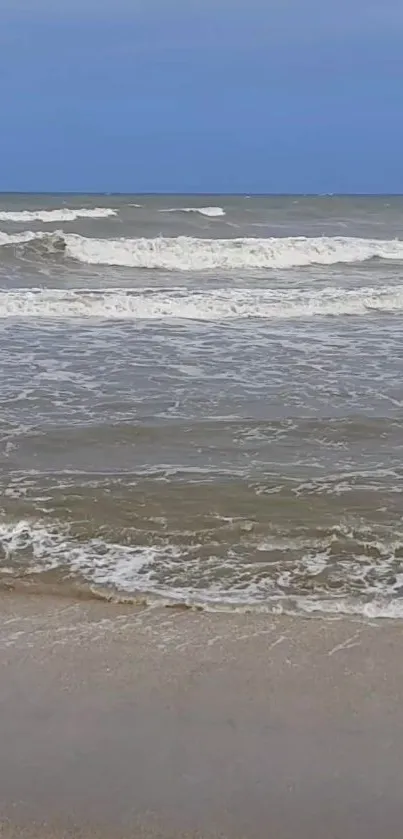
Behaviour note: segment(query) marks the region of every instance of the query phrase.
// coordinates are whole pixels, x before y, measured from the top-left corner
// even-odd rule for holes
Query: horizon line
[[[26,196],[57,196],[61,195],[111,197],[130,197],[134,196],[145,197],[182,197],[186,196],[197,197],[225,197],[264,198],[285,198],[289,197],[312,198],[383,198],[387,197],[402,198],[403,192],[381,192],[339,192],[320,193],[314,192],[202,192],[197,192],[143,191],[137,192],[65,190],[40,191],[8,190],[4,191],[0,190],[0,196]]]

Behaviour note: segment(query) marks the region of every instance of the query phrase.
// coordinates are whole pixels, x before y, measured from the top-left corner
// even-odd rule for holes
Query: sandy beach
[[[401,653],[402,623],[338,621],[234,614],[210,614],[168,609],[146,610],[94,601],[76,602],[59,598],[6,594],[1,597],[0,642],[0,808],[3,837],[152,837],[227,837],[231,839],[358,839],[400,839],[403,768],[403,670]]]

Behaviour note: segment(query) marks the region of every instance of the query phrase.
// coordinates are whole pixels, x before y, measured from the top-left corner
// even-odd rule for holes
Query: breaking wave
[[[192,213],[197,213],[207,217],[221,217],[225,215],[225,210],[220,207],[211,206],[207,207],[201,207],[197,208],[193,207],[173,208],[163,209],[158,212],[173,213],[177,212]]]
[[[105,218],[117,215],[117,211],[111,208],[80,208],[76,209],[70,208],[61,208],[59,209],[28,211],[0,211],[0,221],[21,223],[39,221],[44,223],[65,222],[70,222],[80,218]]]
[[[262,290],[249,288],[192,290],[180,287],[167,289],[143,287],[134,290],[120,289],[87,289],[73,290],[51,289],[31,289],[5,290],[0,292],[0,318],[16,317],[23,318],[92,318],[117,320],[178,319],[201,321],[223,321],[233,319],[290,319],[323,316],[363,315],[376,312],[390,313],[403,311],[403,285],[378,287],[367,287],[351,290],[334,287],[317,290],[282,289]]]
[[[377,565],[370,553],[341,562],[339,573],[343,574],[343,596],[333,595],[320,580],[330,558],[331,546],[339,535],[339,528],[333,528],[324,539],[322,546],[307,540],[305,553],[284,571],[283,562],[269,562],[264,575],[261,560],[244,565],[229,553],[225,560],[226,575],[217,574],[223,559],[212,555],[201,573],[197,544],[185,546],[176,544],[138,545],[108,542],[99,536],[83,541],[72,536],[68,527],[27,518],[14,521],[0,521],[0,580],[41,578],[41,574],[58,569],[61,579],[86,583],[100,588],[106,597],[116,594],[116,599],[137,599],[140,595],[147,601],[169,604],[184,604],[215,611],[233,610],[282,613],[286,612],[362,615],[374,618],[403,618],[403,608],[400,594],[403,574],[396,572],[396,559],[402,549],[400,540],[378,544],[364,531],[360,534],[365,551],[375,545],[379,557]],[[291,537],[279,546],[281,551],[296,549]],[[308,578],[317,582],[316,594],[305,591]],[[255,546],[257,552],[270,550],[270,546],[264,542]],[[347,594],[348,583],[355,591],[353,596]]]
[[[49,234],[44,231],[34,232],[29,230],[11,235],[0,231],[0,246],[30,244],[31,249],[39,241],[41,253],[48,249],[49,253],[64,250],[66,256],[86,264],[105,265],[174,271],[252,270],[281,269],[314,265],[331,265],[341,263],[359,263],[375,258],[387,260],[403,260],[403,240],[383,240],[346,237],[323,237],[309,238],[303,237],[263,238],[208,239],[181,236],[175,237],[103,239],[83,237],[77,234],[69,234],[58,231]]]

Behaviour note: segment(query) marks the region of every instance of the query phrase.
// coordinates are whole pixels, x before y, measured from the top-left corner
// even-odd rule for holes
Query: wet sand
[[[401,839],[403,772],[403,625],[399,622],[329,621],[246,615],[205,614],[171,610],[144,610],[93,601],[77,603],[64,599],[8,594],[0,597],[0,834],[2,839],[64,837],[130,837],[267,839]]]

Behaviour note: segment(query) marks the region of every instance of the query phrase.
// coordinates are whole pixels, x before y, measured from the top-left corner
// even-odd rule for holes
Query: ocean
[[[337,197],[0,195],[0,587],[194,606],[207,609],[403,617],[403,197]]]

